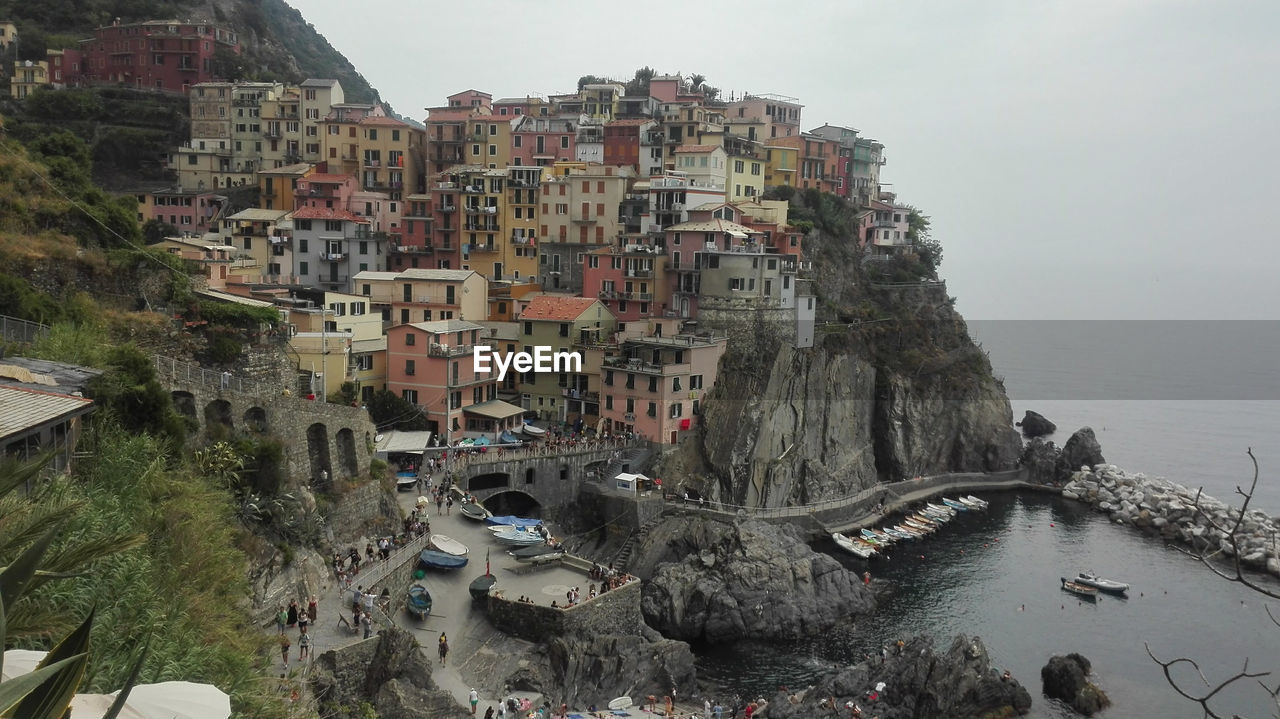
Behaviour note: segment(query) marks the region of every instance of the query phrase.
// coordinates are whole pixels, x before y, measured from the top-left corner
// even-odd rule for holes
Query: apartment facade
[[[635,171],[628,167],[588,166],[584,169],[567,169],[568,174],[554,174],[542,177],[538,242],[538,277],[544,288],[582,290],[581,266],[586,253],[598,246],[614,241],[626,229],[619,216],[619,208],[635,179]]]
[[[576,138],[578,126],[576,117],[554,117],[525,115],[520,117],[510,132],[511,146],[509,160],[512,165],[525,166],[548,166],[559,162],[576,160]]]
[[[551,347],[554,352],[583,352],[584,361],[588,353],[582,351],[588,347],[597,347],[607,343],[617,328],[616,319],[598,299],[568,296],[538,295],[530,301],[517,319],[520,326],[519,340],[525,352],[532,352],[535,346]],[[599,366],[589,366],[585,361],[580,372],[525,372],[520,379],[521,405],[526,410],[536,412],[543,420],[570,421],[578,418],[569,416],[569,399],[578,400],[580,413],[590,415],[589,408],[581,403],[591,391],[592,377],[599,377]]]
[[[82,55],[78,76],[68,79],[69,84],[125,84],[139,88],[164,90],[187,93],[192,86],[216,79],[215,55],[220,51],[241,52],[236,32],[213,23],[170,20],[155,20],[136,23],[115,24],[95,29],[93,38],[81,40],[79,50]]]
[[[719,360],[727,345],[727,339],[678,334],[674,336],[645,336],[626,339],[620,345],[618,355],[604,359],[601,381],[602,414],[613,434],[634,432],[651,441],[674,446],[685,433],[695,430],[705,395],[714,385],[717,378]]]
[[[370,220],[344,209],[333,209],[322,207],[303,207],[292,213],[294,256],[293,272],[302,284],[329,290],[344,291],[350,286],[351,278],[359,272],[379,268],[385,260],[386,236],[370,232]]]

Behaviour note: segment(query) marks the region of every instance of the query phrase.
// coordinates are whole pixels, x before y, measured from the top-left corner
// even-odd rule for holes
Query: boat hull
[[[468,555],[469,549],[460,542],[447,536],[439,534],[434,534],[429,537],[428,547],[437,551],[447,554],[460,557]]]
[[[866,545],[860,545],[844,535],[834,532],[831,536],[834,542],[842,549],[863,559],[868,559],[876,554],[874,548]]]
[[[432,607],[433,601],[427,589],[422,584],[415,584],[408,590],[408,600],[406,603],[406,611],[411,615],[419,619],[425,618],[429,614]]]
[[[488,597],[492,588],[496,583],[496,577],[490,574],[479,576],[470,583],[468,590],[474,600],[482,600]]]
[[[1121,595],[1126,594],[1129,589],[1129,585],[1124,583],[1114,581],[1103,578],[1085,574],[1080,574],[1074,581],[1075,583],[1091,587],[1105,593],[1116,595]]]
[[[1084,600],[1096,602],[1098,593],[1098,589],[1076,583],[1063,577],[1061,581],[1063,591],[1068,592]]]
[[[427,567],[439,569],[456,569],[464,567],[468,562],[467,558],[428,549],[423,551],[420,555],[420,562]]]
[[[460,511],[464,517],[477,521],[483,521],[492,516],[488,510],[479,505],[471,503],[462,503]]]

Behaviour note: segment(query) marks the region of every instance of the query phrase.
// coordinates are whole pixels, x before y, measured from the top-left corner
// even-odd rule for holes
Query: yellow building
[[[469,165],[474,165],[489,169],[507,168],[511,159],[511,119],[498,116],[472,118],[468,123],[464,146],[464,160]]]
[[[495,274],[491,279],[511,279],[517,281],[536,277],[537,271],[537,240],[540,215],[539,211],[541,179],[546,168],[538,167],[509,167],[508,171],[502,225],[504,231],[500,236],[502,247],[500,255],[501,271]]]
[[[766,161],[764,183],[767,187],[775,186],[796,187],[795,180],[799,157],[799,149],[794,147],[765,144],[765,157]]]
[[[284,264],[280,259],[284,254],[285,246],[278,238],[277,226],[289,213],[284,210],[271,210],[248,208],[222,220],[222,233],[226,244],[236,246],[243,255],[253,259],[253,265],[259,269],[258,277],[249,277],[249,281],[264,281],[263,276],[279,275],[280,266]]]
[[[493,279],[501,278],[502,270],[502,235],[506,229],[503,223],[507,214],[505,209],[507,169],[489,169],[470,165],[454,169],[461,195],[462,231],[461,237],[462,269],[473,270]]]
[[[616,118],[619,114],[619,100],[626,93],[623,85],[615,83],[586,84],[579,94],[582,102],[582,112],[588,116],[606,121]]]
[[[583,364],[579,371],[526,373],[520,378],[521,406],[527,410],[536,411],[541,419],[556,421],[573,421],[588,413],[580,404],[575,417],[569,414],[571,398],[580,399],[594,393],[598,397],[599,366],[589,366],[584,348],[607,343],[617,328],[617,321],[604,304],[597,299],[567,296],[539,295],[529,302],[518,318],[520,328],[519,341],[526,348],[540,346],[551,347],[553,352],[583,351]],[[599,412],[597,399],[595,414]]]
[[[10,21],[0,21],[0,50],[7,50],[13,44],[17,37],[17,29],[15,24]]]
[[[421,169],[414,167],[414,160],[423,141],[424,132],[395,118],[382,115],[370,115],[359,122],[358,150],[360,161],[360,185],[365,191],[387,192],[394,203],[402,199],[407,179],[411,179],[410,192],[416,189],[416,178]]]
[[[315,173],[315,166],[306,162],[258,171],[259,198],[258,205],[263,209],[292,211],[295,207],[295,195],[299,181],[305,179]]]
[[[765,185],[765,173],[766,161],[753,152],[749,151],[742,154],[734,154],[726,158],[726,172],[725,189],[727,200],[733,202],[756,199],[763,193]]]
[[[383,336],[374,339],[352,341],[351,361],[353,378],[361,403],[368,403],[375,392],[385,390],[387,385],[387,338]]]
[[[34,62],[30,60],[26,61],[13,61],[13,74],[10,81],[11,91],[11,96],[16,99],[24,99],[36,90],[49,84],[49,69],[47,61]]]
[[[366,298],[371,304],[371,311],[380,312],[384,320],[394,325],[447,319],[484,320],[488,314],[487,280],[477,273],[469,270],[431,269],[409,269],[402,272],[362,271],[352,277],[353,294]]]
[[[296,357],[298,370],[301,375],[310,377],[306,385],[318,400],[337,394],[344,382],[353,380],[348,375],[352,342],[349,334],[343,333],[311,332],[300,332],[289,339],[290,355]]]

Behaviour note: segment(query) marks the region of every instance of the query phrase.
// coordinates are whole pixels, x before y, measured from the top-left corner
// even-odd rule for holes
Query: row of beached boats
[[[943,498],[940,503],[927,502],[923,507],[908,513],[896,524],[884,526],[878,529],[863,528],[859,532],[850,534],[834,533],[830,536],[839,548],[864,559],[875,557],[887,547],[899,542],[916,540],[931,535],[961,512],[986,510],[988,502],[971,495],[957,499]]]

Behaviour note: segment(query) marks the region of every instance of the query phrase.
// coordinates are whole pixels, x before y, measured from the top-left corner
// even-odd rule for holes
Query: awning
[[[400,431],[392,430],[383,435],[381,439],[377,441],[376,451],[384,453],[414,453],[421,454],[430,443],[433,433],[429,431]]]
[[[523,414],[525,410],[520,407],[501,400],[494,399],[489,401],[464,407],[464,413],[473,414],[494,419],[502,419]]]
[[[731,230],[726,232],[731,236],[736,238],[743,239],[747,238],[747,234],[740,232]]]

